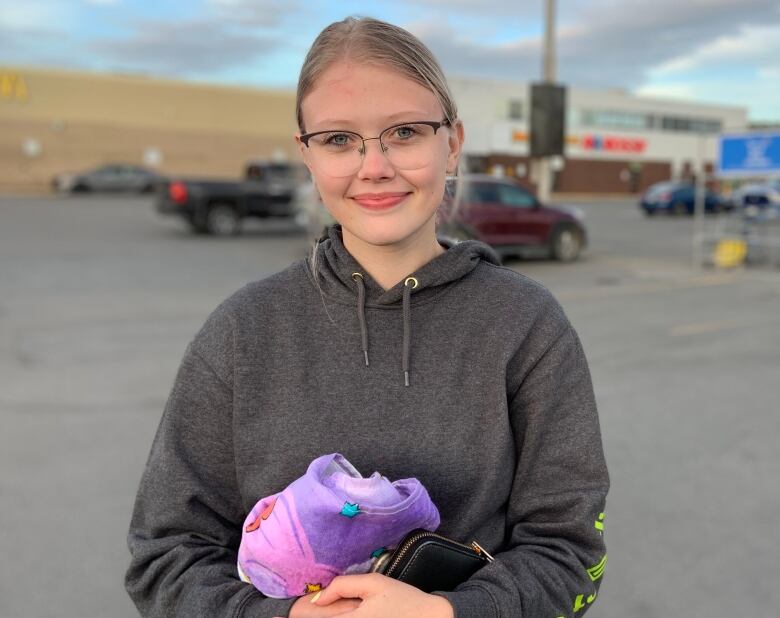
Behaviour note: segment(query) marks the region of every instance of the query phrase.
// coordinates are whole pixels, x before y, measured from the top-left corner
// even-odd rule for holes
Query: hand
[[[324,606],[320,604],[312,604],[311,599],[316,595],[310,594],[298,599],[292,606],[287,618],[329,618],[334,616],[338,616],[351,611],[359,606],[361,602],[359,599],[341,598],[330,604]]]
[[[454,618],[454,610],[445,597],[425,593],[414,587],[391,578],[378,574],[366,574],[364,575],[351,575],[336,577],[314,602],[315,606],[329,606],[342,600],[360,600],[357,607],[343,614],[343,618],[418,618],[422,616],[429,618]]]

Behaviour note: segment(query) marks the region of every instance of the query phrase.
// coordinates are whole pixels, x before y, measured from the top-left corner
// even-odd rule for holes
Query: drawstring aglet
[[[364,349],[365,361],[366,366],[369,366],[369,362],[368,351]]]
[[[408,387],[410,386],[409,377],[409,371],[407,370],[408,371],[404,371],[405,382],[405,386]]]

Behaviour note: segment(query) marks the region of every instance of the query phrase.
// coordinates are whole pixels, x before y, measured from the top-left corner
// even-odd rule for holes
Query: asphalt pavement
[[[306,254],[307,237],[289,224],[255,225],[239,238],[194,237],[178,222],[157,217],[147,199],[86,196],[77,198],[0,197],[0,556],[0,617],[136,616],[121,582],[128,560],[125,537],[135,492],[159,417],[185,346],[216,304],[247,282],[274,273]],[[691,219],[643,218],[632,202],[582,203],[592,242],[580,262],[564,265],[540,260],[507,263],[549,287],[561,302],[582,339],[592,370],[613,487],[606,512],[605,531],[609,557],[600,597],[587,615],[597,618],[647,618],[778,615],[780,571],[780,449],[780,269],[718,271],[691,267]]]

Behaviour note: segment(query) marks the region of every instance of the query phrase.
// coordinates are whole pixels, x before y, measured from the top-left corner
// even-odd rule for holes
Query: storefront
[[[743,130],[748,124],[746,108],[697,104],[637,97],[624,92],[568,89],[566,156],[553,159],[553,191],[561,193],[637,193],[656,182],[673,178],[692,177],[701,160],[707,169],[712,169],[717,153],[717,137],[722,131]],[[450,81],[466,128],[465,152],[467,169],[473,172],[496,173],[514,177],[533,190],[535,184],[534,163],[529,159],[528,84],[456,78]]]

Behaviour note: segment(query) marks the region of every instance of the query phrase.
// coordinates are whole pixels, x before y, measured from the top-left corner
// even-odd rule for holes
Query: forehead
[[[392,68],[374,64],[362,64],[349,61],[340,61],[325,69],[302,102],[303,119],[307,131],[332,127],[334,122],[347,129],[346,124],[355,128],[382,128],[388,123],[412,120],[439,120],[443,112],[437,98],[432,91]]]

